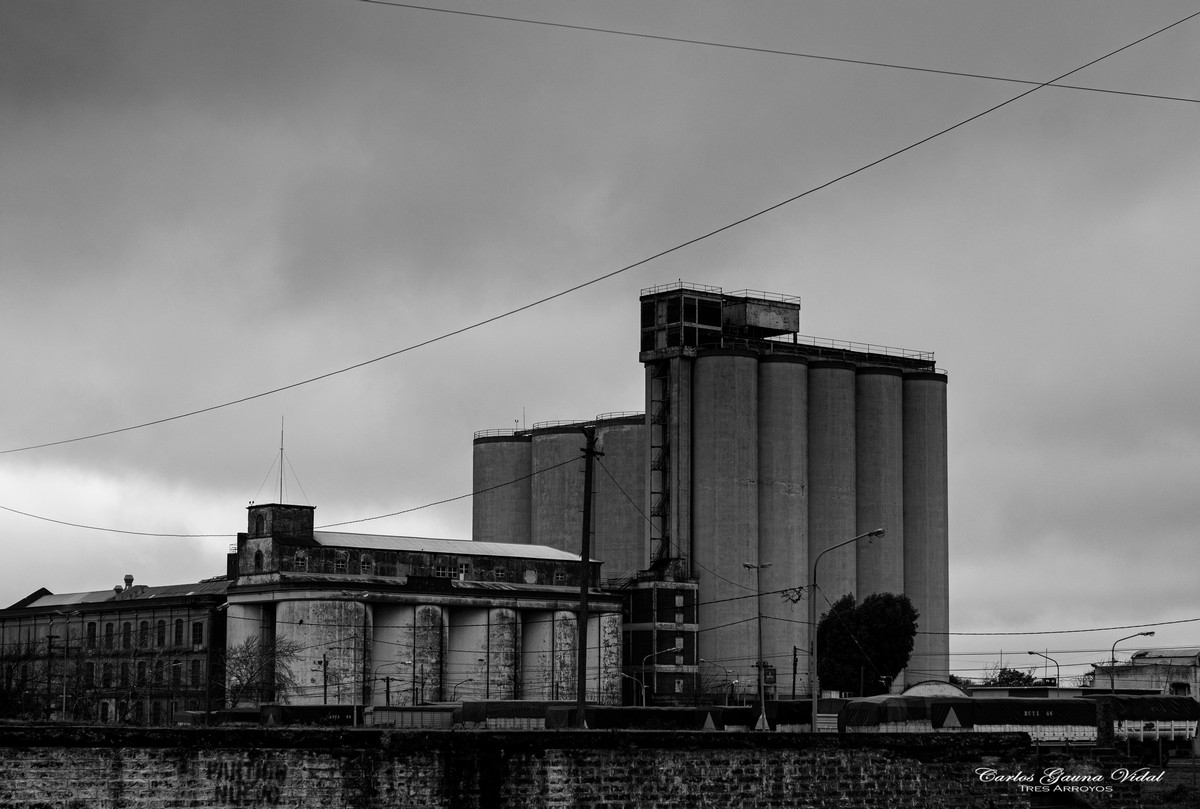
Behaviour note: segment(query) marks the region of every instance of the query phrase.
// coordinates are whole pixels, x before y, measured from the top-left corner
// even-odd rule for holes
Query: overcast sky
[[[281,419],[286,425],[286,499],[317,506],[317,525],[374,517],[470,493],[473,431],[643,409],[637,301],[641,288],[679,281],[802,296],[802,334],[933,351],[949,376],[952,630],[961,633],[1136,627],[1061,635],[954,636],[952,668],[966,675],[999,659],[1028,668],[1028,648],[1050,653],[1071,677],[1144,625],[1178,620],[1142,646],[1200,645],[1196,534],[1200,519],[1200,267],[1200,102],[1047,87],[909,151],[722,233],[500,321],[281,393],[106,437],[11,452],[211,408],[379,358],[627,267],[857,170],[1029,90],[1032,85],[543,26],[346,0],[155,2],[11,0],[0,5],[0,451],[0,533],[6,548],[0,603],[9,604],[43,585],[56,593],[108,588],[131,572],[141,584],[179,583],[219,574],[249,501],[275,500]],[[457,0],[444,8],[764,49],[1031,81],[1050,80],[1197,12],[1194,3],[1083,0],[923,1]],[[1110,91],[1200,99],[1200,18],[1195,18],[1071,76],[1066,82]],[[470,538],[470,499],[356,526],[362,532]],[[54,524],[12,510],[78,525],[194,537],[141,536]]]

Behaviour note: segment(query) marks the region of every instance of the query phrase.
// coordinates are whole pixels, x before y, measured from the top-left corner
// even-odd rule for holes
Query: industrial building
[[[169,725],[196,713],[280,702],[301,706],[401,706],[467,700],[576,700],[579,684],[578,627],[581,567],[579,555],[544,546],[315,531],[313,506],[253,503],[248,509],[247,528],[228,553],[226,574],[196,583],[161,587],[134,585],[132,575],[111,590],[55,595],[43,587],[0,613],[0,717]],[[596,590],[589,597],[584,686],[589,702],[618,705],[622,697],[622,599]],[[599,581],[601,562],[589,562],[590,580]]]
[[[690,675],[698,691],[708,663],[742,685],[754,682],[759,661],[780,695],[808,694],[810,605],[818,616],[844,594],[904,593],[920,613],[919,631],[906,675],[909,681],[948,678],[948,503],[945,374],[936,368],[933,353],[799,336],[800,299],[756,291],[725,293],[719,288],[681,283],[642,290],[639,359],[645,374],[645,413],[611,414],[592,420],[604,454],[594,493],[592,555],[605,561],[609,586],[618,589],[646,580],[639,570],[698,585],[694,654],[679,668],[670,657],[626,660],[627,674],[652,682]],[[582,529],[581,421],[535,424],[532,429],[477,432],[474,445],[475,539],[518,542],[551,535],[576,543]],[[851,541],[882,527],[884,536]],[[640,622],[629,621],[625,632],[638,634]],[[654,686],[650,693],[665,696],[673,689]]]

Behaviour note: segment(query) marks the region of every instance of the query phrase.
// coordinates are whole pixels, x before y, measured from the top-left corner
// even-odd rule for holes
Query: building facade
[[[201,712],[223,705],[222,653],[225,641],[225,621],[221,611],[228,582],[223,577],[198,583],[166,586],[133,585],[134,577],[126,575],[124,585],[109,590],[55,595],[43,588],[0,613],[0,700],[0,717],[107,723],[167,724],[185,720],[188,712]]]

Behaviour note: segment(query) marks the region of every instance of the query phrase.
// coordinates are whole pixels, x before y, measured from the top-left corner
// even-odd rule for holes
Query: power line
[[[388,0],[362,0],[370,4],[531,25],[683,44],[696,45],[776,56],[784,56],[906,71],[979,79],[1000,82],[1051,87],[1063,89],[1191,103],[1200,103],[1200,99],[1073,85],[1049,83],[983,74],[825,55],[735,44],[640,32],[546,21],[395,2]]]
[[[326,379],[377,363],[488,325],[594,285],[711,238],[848,179],[958,129],[1035,92],[1192,19],[1200,15],[1198,11],[1052,79],[923,138],[781,201],[620,268],[493,316],[371,359],[269,390],[178,414],[132,425],[65,439],[0,450],[0,455],[46,448],[109,436],[179,420],[252,401]]]

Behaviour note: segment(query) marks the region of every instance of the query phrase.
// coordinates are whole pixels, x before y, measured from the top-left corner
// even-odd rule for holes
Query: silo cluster
[[[640,507],[645,477],[645,418],[643,413],[604,414],[592,420],[538,423],[528,430],[492,430],[476,433],[473,449],[473,540],[543,545],[578,554],[581,546],[584,491],[584,426],[596,427],[596,449],[604,454],[597,458],[594,472],[592,557],[602,561],[604,578],[616,579],[647,567],[649,562],[643,540],[645,529]]]

